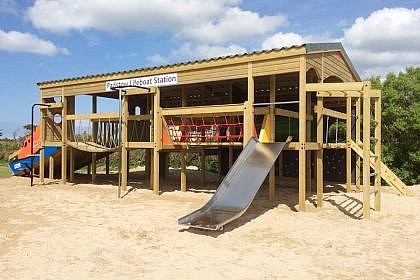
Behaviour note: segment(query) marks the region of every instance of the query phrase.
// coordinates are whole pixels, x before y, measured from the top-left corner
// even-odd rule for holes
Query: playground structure
[[[181,152],[180,190],[186,192],[186,152],[198,152],[201,156],[201,169],[204,177],[204,165],[206,154],[217,154],[219,158],[219,169],[223,176],[231,168],[243,147],[255,136],[263,143],[285,142],[282,153],[274,158],[268,172],[269,200],[275,200],[276,178],[294,181],[299,190],[299,210],[304,211],[307,194],[316,185],[317,206],[322,207],[325,180],[345,183],[347,191],[363,191],[363,217],[370,218],[370,196],[374,195],[374,207],[378,212],[381,207],[381,178],[403,195],[409,195],[409,190],[381,161],[381,92],[371,88],[370,82],[362,82],[340,43],[308,44],[292,47],[142,69],[38,83],[42,103],[50,106],[41,108],[40,137],[39,165],[38,172],[42,183],[47,173],[50,178],[61,178],[62,182],[74,181],[74,171],[89,164],[93,183],[96,177],[96,164],[98,159],[106,157],[106,173],[109,174],[109,153],[119,152],[121,163],[120,182],[122,194],[127,192],[129,151],[143,148],[146,152],[146,172],[155,195],[160,193],[159,182],[168,167],[168,152]],[[76,99],[82,95],[91,96],[91,112],[76,114]],[[113,112],[98,112],[98,99],[120,101]],[[45,152],[48,147],[60,147],[60,152],[46,157]],[[344,139],[339,139],[340,124],[345,128]],[[293,141],[285,143],[288,136],[293,136]],[[240,189],[236,187],[238,198],[242,195]]]

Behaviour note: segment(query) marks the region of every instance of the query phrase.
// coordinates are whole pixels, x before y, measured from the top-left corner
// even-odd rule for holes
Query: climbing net
[[[243,117],[238,115],[234,116],[216,116],[211,116],[192,117],[178,116],[174,116],[166,117],[166,123],[167,121],[169,135],[173,142],[206,143],[204,142],[237,142],[242,140],[243,136]]]

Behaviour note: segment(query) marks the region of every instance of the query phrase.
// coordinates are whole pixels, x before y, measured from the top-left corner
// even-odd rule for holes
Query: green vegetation
[[[11,176],[11,172],[9,168],[5,162],[0,162],[0,179],[5,178],[7,178]]]
[[[372,78],[372,84],[376,87],[382,89],[382,135],[383,161],[407,184],[420,184],[420,83],[420,67],[411,67],[406,69],[406,73],[401,72],[397,75],[392,73],[388,74],[385,81],[381,82],[378,77]]]

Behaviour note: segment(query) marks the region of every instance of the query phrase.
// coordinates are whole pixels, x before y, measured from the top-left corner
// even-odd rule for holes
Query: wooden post
[[[92,184],[94,184],[96,180],[97,167],[96,165],[97,155],[96,153],[92,153],[91,158],[92,169],[91,176],[91,180]]]
[[[366,83],[364,87],[363,96],[363,217],[369,220],[370,216],[370,151],[371,153],[370,146],[370,100],[368,83]]]
[[[305,211],[306,189],[306,149],[305,145],[306,139],[306,109],[307,111],[306,102],[306,96],[307,98],[306,89],[306,60],[305,56],[301,56],[300,59],[299,84],[299,211]]]
[[[374,185],[374,189],[376,190],[374,198],[374,204],[376,212],[381,210],[381,93],[382,92],[378,91],[380,96],[375,99],[375,116],[374,114],[376,124],[374,134],[375,139],[374,152],[376,156],[375,163],[375,172],[376,172]]]
[[[49,156],[49,179],[54,179],[54,158],[53,156]]]
[[[312,191],[312,151],[308,150],[306,152],[306,188],[309,193],[313,192]],[[306,141],[308,142],[312,142],[311,139],[311,120],[306,119]],[[306,100],[306,109],[307,117],[309,113],[310,114],[312,115],[311,101],[311,93],[307,93]]]
[[[154,97],[153,106],[153,113],[154,117],[153,120],[154,125],[153,126],[153,139],[154,143],[153,154],[153,191],[155,194],[159,194],[159,151],[161,147],[161,133],[162,125],[160,109],[160,88],[157,87]]]
[[[352,113],[351,106],[352,101],[351,97],[348,96],[346,99],[346,191],[349,192],[351,191],[351,172],[352,168],[351,163],[351,125]]]
[[[110,174],[110,163],[109,159],[110,159],[109,155],[106,155],[105,160],[105,174],[108,175]]]
[[[72,182],[74,181],[75,169],[75,157],[74,148],[70,147],[69,148],[69,155],[70,153],[69,162],[69,178],[70,182]]]
[[[317,101],[317,142],[320,148],[316,153],[316,168],[317,196],[317,207],[322,207],[323,203],[323,183],[324,185],[323,178],[323,146],[322,148],[323,142],[323,112],[322,114],[323,108],[323,98],[318,96]]]
[[[68,99],[64,94],[64,88],[62,88],[62,146],[61,151],[62,149],[61,164],[61,180],[64,185],[67,181],[67,134],[68,136],[67,129],[67,124],[68,126],[67,119],[67,115],[68,105],[67,103]]]
[[[180,178],[181,190],[182,192],[186,192],[187,191],[186,180],[186,155],[187,155],[185,150],[183,149],[181,152],[181,163]]]
[[[361,123],[361,99],[359,96],[356,100],[355,107],[356,107],[355,112],[356,116],[355,123],[356,127],[355,128],[355,132],[356,136],[355,141],[356,144],[359,144],[361,139],[360,140],[361,135],[360,131]],[[355,174],[355,178],[356,188],[359,192],[361,190],[360,186],[361,182],[361,172],[360,174],[361,168],[361,160],[360,156],[356,153]]]
[[[200,153],[200,162],[201,178],[203,184],[204,184],[206,179],[205,178],[206,173],[205,166],[205,150],[203,149]]]
[[[121,137],[121,142],[122,140],[121,147],[121,185],[122,193],[126,193],[127,189],[128,166],[128,159],[127,148],[128,142],[127,144],[128,138],[128,96],[124,94],[122,96],[122,118]]]
[[[253,135],[254,125],[254,111],[253,107],[254,99],[254,81],[252,67],[252,62],[249,62],[248,65],[248,93],[247,91],[248,98],[246,102],[245,101],[244,120],[244,129],[243,127],[244,133],[243,144],[244,148],[245,146],[249,140]]]
[[[275,110],[275,106],[274,102],[276,101],[276,79],[275,75],[271,75],[270,78],[270,103],[271,103],[269,108],[270,122],[270,137],[272,142],[275,142],[275,117],[276,119]],[[276,167],[275,161],[274,163],[270,170],[269,175],[269,200],[271,201],[275,200],[275,186],[276,188],[275,181],[275,165]]]
[[[46,113],[45,113],[47,109],[41,107],[40,110],[40,149],[41,147],[39,154],[39,173],[40,183],[42,184],[44,183],[45,171],[45,150],[44,152],[45,144],[45,140],[46,132],[45,134],[46,128]],[[41,97],[41,103],[43,103],[43,99]]]

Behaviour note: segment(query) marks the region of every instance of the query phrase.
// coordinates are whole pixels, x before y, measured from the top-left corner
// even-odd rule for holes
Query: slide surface
[[[286,144],[291,141],[291,136],[285,142],[277,143],[261,143],[257,138],[251,138],[219,186],[216,192],[210,200],[201,208],[184,217],[180,218],[177,222],[181,225],[211,230],[222,230],[224,225],[238,218],[247,210],[278,156]]]

